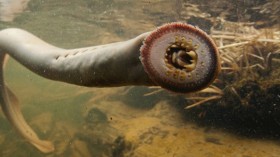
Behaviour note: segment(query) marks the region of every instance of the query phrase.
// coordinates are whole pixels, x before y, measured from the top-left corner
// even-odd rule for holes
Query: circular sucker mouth
[[[220,64],[218,50],[212,39],[203,31],[200,29],[191,25],[183,23],[176,22],[174,23],[166,24],[160,27],[147,36],[141,48],[141,61],[145,70],[151,79],[158,85],[168,90],[180,93],[185,93],[194,92],[205,88],[213,82],[217,75],[220,69]]]
[[[166,49],[165,58],[165,64],[168,64],[169,67],[172,66],[175,68],[189,72],[195,69],[197,62],[197,58],[196,47],[193,46],[191,40],[187,42],[185,38],[186,37],[175,37],[175,41],[170,44]]]

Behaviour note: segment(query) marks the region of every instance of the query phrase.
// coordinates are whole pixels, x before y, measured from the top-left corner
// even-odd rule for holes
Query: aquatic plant
[[[234,98],[239,104],[244,106],[253,105],[250,101],[257,99],[253,101],[258,101],[264,97],[250,97],[251,100],[247,99],[251,92],[257,93],[256,88],[261,90],[263,92],[272,87],[280,84],[279,76],[280,72],[279,70],[280,60],[280,32],[275,29],[269,29],[257,30],[251,27],[241,23],[237,24],[232,24],[234,23],[224,21],[227,25],[227,26],[218,30],[213,27],[211,36],[215,39],[219,49],[221,58],[221,73],[218,79],[208,88],[192,95],[185,98],[190,102],[196,99],[193,104],[191,102],[187,109],[212,101],[209,105],[214,105],[220,102],[224,102],[220,105],[226,105],[233,106],[238,104],[232,102]],[[274,95],[278,93],[270,93]],[[198,96],[202,94],[204,97]],[[249,83],[251,87],[248,87]]]
[[[185,105],[185,109],[190,109],[202,105],[206,105],[210,106],[214,105],[229,106],[241,105],[242,107],[250,105],[250,100],[244,99],[245,95],[250,94],[256,88],[260,89],[260,92],[266,92],[269,88],[277,87],[280,83],[279,77],[280,73],[280,32],[276,29],[266,29],[258,30],[252,27],[250,23],[240,23],[230,22],[223,19],[219,18],[212,27],[211,32],[211,36],[215,41],[217,43],[220,54],[221,62],[221,72],[218,78],[208,87],[198,92],[186,94],[185,98],[187,102]],[[153,90],[144,96],[148,96],[162,92],[162,90],[154,87]],[[257,101],[264,98],[262,97],[251,97]],[[278,93],[270,93],[274,95]],[[274,101],[279,101],[279,98]],[[232,103],[235,101],[239,103]]]

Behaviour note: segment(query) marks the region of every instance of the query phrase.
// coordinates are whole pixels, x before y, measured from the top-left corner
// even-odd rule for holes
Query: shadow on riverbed
[[[267,139],[278,140],[280,137],[280,110],[274,105],[279,104],[279,98],[277,98],[277,93],[280,93],[279,84],[272,87],[274,88],[270,88],[266,91],[261,91],[265,93],[264,97],[259,96],[259,100],[261,100],[263,106],[258,108],[254,102],[251,102],[251,106],[243,106],[238,100],[232,101],[233,105],[227,105],[224,99],[219,101],[207,103],[197,107],[190,109],[184,109],[189,102],[186,99],[186,97],[180,96],[174,96],[167,92],[163,91],[157,94],[145,96],[146,93],[151,92],[151,90],[145,87],[138,88],[131,88],[126,95],[119,95],[110,99],[113,100],[120,100],[124,102],[131,107],[139,109],[149,110],[153,108],[157,103],[162,101],[167,100],[170,105],[177,109],[179,115],[181,115],[182,119],[186,123],[192,122],[200,127],[205,128],[205,131],[209,131],[213,128],[220,129],[233,134],[245,137],[252,138]],[[254,98],[254,101],[259,103],[258,99]]]

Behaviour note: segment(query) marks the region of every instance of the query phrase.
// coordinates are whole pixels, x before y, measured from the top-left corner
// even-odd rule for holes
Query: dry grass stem
[[[157,94],[163,91],[160,87],[159,89],[153,91],[145,94],[142,96],[149,96]]]
[[[223,96],[210,96],[212,97],[208,97],[202,100],[192,104],[186,107],[185,108],[185,109],[189,109],[200,105],[209,101],[219,99]]]

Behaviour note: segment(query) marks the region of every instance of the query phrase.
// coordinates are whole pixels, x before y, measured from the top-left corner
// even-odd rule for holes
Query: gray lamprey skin
[[[154,85],[145,72],[139,57],[140,57],[140,48],[145,38],[149,33],[142,34],[131,40],[104,45],[68,50],[56,47],[47,43],[28,32],[20,29],[10,28],[0,31],[0,64],[2,67],[0,70],[0,102],[2,110],[6,117],[21,136],[40,151],[46,153],[53,152],[55,148],[52,142],[40,139],[32,128],[26,122],[19,106],[19,103],[15,95],[5,84],[3,73],[5,62],[7,58],[6,56],[9,55],[27,68],[43,77],[50,79],[83,86],[94,87],[107,87],[131,85]]]
[[[3,74],[3,68],[8,54],[27,68],[41,76],[53,80],[89,87],[110,87],[132,85],[139,85],[152,86],[159,85],[163,88],[174,92],[182,94],[194,92],[206,88],[215,80],[220,70],[220,62],[218,49],[213,40],[202,30],[186,23],[175,22],[166,24],[151,32],[144,33],[130,40],[104,45],[82,48],[68,50],[56,47],[47,43],[28,32],[20,29],[11,28],[0,31],[0,64],[2,67],[0,70],[0,103],[4,114],[10,122],[19,133],[23,137],[41,151],[46,153],[54,151],[54,145],[49,141],[41,140],[26,122],[19,107],[17,99],[15,95],[5,84]]]
[[[96,87],[106,87],[132,85],[147,85],[145,86],[155,85],[150,79],[146,73],[139,58],[140,54],[140,48],[145,38],[150,32],[144,33],[131,40],[109,44],[68,50],[56,47],[47,43],[28,32],[20,29],[10,28],[0,31],[0,49],[15,59],[20,63],[32,71],[48,79],[60,81],[83,86]]]

